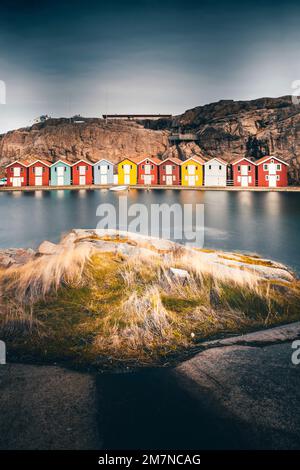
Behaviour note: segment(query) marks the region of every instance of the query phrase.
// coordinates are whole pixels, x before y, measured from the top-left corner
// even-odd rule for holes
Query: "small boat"
[[[128,190],[128,186],[124,185],[123,186],[121,185],[122,186],[117,186],[109,188],[111,192],[112,191],[123,191]]]

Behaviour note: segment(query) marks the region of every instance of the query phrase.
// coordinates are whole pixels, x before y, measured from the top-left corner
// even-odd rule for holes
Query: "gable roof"
[[[137,165],[139,161],[139,157],[126,157],[122,159],[116,164],[118,165],[124,161],[128,160],[129,161]]]
[[[115,164],[107,159],[103,158],[104,159],[101,159],[96,162],[92,164],[94,166],[101,163],[102,162],[106,162],[112,165],[113,165]]]
[[[26,160],[20,161],[22,160],[16,160],[12,162],[5,166],[5,168],[7,168],[17,163],[21,165],[21,166],[28,167],[30,164],[30,162]]]
[[[81,159],[71,164],[71,166],[74,166],[82,162],[87,164],[91,166],[92,166],[94,165],[90,162],[84,159]]]
[[[227,166],[228,164],[228,162],[227,162],[221,158],[219,157],[216,157],[212,158],[206,162],[205,161],[205,165],[206,165],[215,160],[216,161],[217,161],[222,164]]]
[[[51,164],[51,167],[55,165],[60,162],[65,164],[71,167],[73,165],[70,162],[65,159],[61,158],[59,158],[59,159]]]
[[[49,167],[53,164],[52,163],[46,160],[42,159],[37,159],[28,164],[28,168],[29,167],[37,163],[38,162],[43,164]]]
[[[237,158],[231,162],[231,165],[235,165],[239,163],[240,161],[245,160],[250,163],[254,165],[256,165],[256,162],[251,161],[251,160],[246,157],[239,157]]]
[[[159,165],[161,161],[161,160],[155,157],[140,157],[140,160],[139,158],[138,164],[141,164],[143,161],[148,160],[156,164],[157,165]]]
[[[201,157],[197,156],[192,156],[190,157],[184,161],[181,161],[181,165],[182,165],[189,161],[194,161],[203,165],[204,165],[205,162]]]
[[[182,160],[179,159],[175,157],[168,157],[162,161],[160,161],[159,165],[168,161],[172,161],[174,163],[178,165],[181,165],[182,164]]]
[[[275,159],[280,162],[286,165],[287,166],[289,166],[289,164],[283,160],[282,160],[277,157],[270,155],[272,156],[265,156],[259,159],[255,162],[257,166],[258,165],[259,165],[267,161],[271,158]]]

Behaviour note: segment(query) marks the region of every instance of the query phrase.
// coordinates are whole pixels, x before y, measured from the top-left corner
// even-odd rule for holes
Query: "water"
[[[203,191],[153,190],[149,192],[142,190],[131,190],[128,194],[128,204],[143,203],[148,207],[153,203],[183,204],[192,203],[204,204],[205,224],[205,247],[233,251],[242,251],[259,254],[287,264],[300,273],[299,235],[300,231],[300,193]],[[105,190],[59,190],[57,191],[8,192],[0,192],[0,248],[11,247],[30,247],[35,248],[45,239],[55,242],[59,241],[61,235],[73,228],[95,228],[99,219],[96,215],[97,206],[101,203],[110,203],[117,207],[120,197],[127,193],[118,193]]]

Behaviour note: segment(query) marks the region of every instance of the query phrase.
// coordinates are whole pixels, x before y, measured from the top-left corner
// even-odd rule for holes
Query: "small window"
[[[124,165],[122,165],[122,169],[124,169]]]
[[[77,171],[79,171],[79,166],[77,166]]]
[[[221,172],[222,167],[223,166],[219,165],[219,169]]]
[[[56,168],[55,166],[54,171],[57,172],[57,167]]]
[[[151,169],[153,170],[154,169],[154,165],[151,165]]]
[[[163,169],[164,171],[166,168],[164,164]]]
[[[264,171],[268,171],[268,164],[264,164],[263,167]]]
[[[241,168],[239,164],[238,167],[238,172],[240,172]]]
[[[274,163],[274,159],[271,159],[271,163]]]
[[[265,177],[266,181],[269,181],[269,175],[266,175]]]
[[[110,168],[108,164],[107,166],[107,170],[111,169]]]
[[[248,169],[248,171],[251,171],[251,166],[249,164]]]
[[[144,170],[144,165],[142,165],[142,169]]]
[[[68,167],[64,167],[64,171],[66,172],[67,168]]]
[[[282,167],[281,168],[281,164],[277,164],[277,171],[281,171]]]
[[[132,169],[132,165],[130,165],[130,169]]]
[[[278,175],[276,175],[276,180],[279,181],[280,180],[280,176]]]
[[[211,170],[212,166],[210,164],[209,166],[209,170]]]
[[[198,170],[198,166],[196,166],[195,168],[196,172]]]
[[[172,169],[175,170],[175,165],[174,166],[173,164]]]
[[[21,166],[20,172],[23,173],[23,168]]]
[[[186,165],[185,169],[188,170],[188,167]]]

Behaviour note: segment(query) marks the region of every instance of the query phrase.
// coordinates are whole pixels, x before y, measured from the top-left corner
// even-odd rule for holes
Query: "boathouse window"
[[[281,171],[281,164],[277,164],[277,170],[280,171]]]
[[[222,168],[220,164],[219,166],[219,170],[223,169]]]
[[[209,165],[209,169],[210,171],[212,167],[210,166],[212,165]]]
[[[175,165],[174,166],[173,164],[172,169],[175,170]]]
[[[239,165],[238,168],[238,172],[240,172],[241,167]]]
[[[267,182],[269,179],[269,175],[266,175],[265,178]]]
[[[107,165],[107,170],[109,170],[109,165]]]
[[[151,165],[151,169],[153,170],[154,169],[154,165]]]
[[[144,170],[144,165],[142,165],[142,169]]]
[[[268,169],[268,164],[264,164],[263,167],[264,171],[267,171]]]
[[[248,169],[248,171],[251,171],[251,166],[249,164]]]
[[[185,169],[188,170],[188,167],[186,165]]]
[[[163,169],[164,171],[166,168],[164,164]]]
[[[279,175],[276,175],[276,179],[278,182],[280,178]]]

